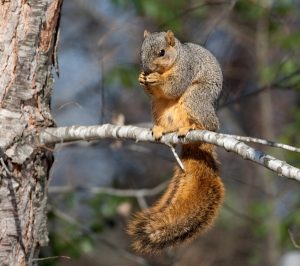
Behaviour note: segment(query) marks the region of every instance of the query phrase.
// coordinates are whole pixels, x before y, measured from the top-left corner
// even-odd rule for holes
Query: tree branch
[[[245,99],[245,98],[254,96],[264,91],[269,88],[274,88],[278,87],[279,88],[284,85],[281,84],[283,84],[289,80],[300,74],[300,69],[298,69],[293,72],[279,79],[274,81],[271,83],[267,85],[257,89],[248,93],[246,93],[234,99],[228,101],[224,103],[219,105],[217,108],[218,110],[233,104],[240,101],[240,100]],[[286,86],[283,87],[286,88]]]
[[[75,186],[75,187],[70,185],[66,186],[50,186],[48,190],[49,193],[67,193],[72,192],[78,190],[85,190],[92,194],[106,194],[114,196],[123,197],[145,197],[154,196],[160,193],[166,188],[169,181],[168,181],[161,183],[154,188],[132,189],[119,189],[107,187],[85,187]]]
[[[260,144],[283,149],[295,152],[299,152],[300,154],[300,148],[299,148],[285,144],[272,141],[263,139],[250,137],[246,136],[242,136],[236,135],[226,134],[220,133],[220,135],[225,136],[231,137],[236,139],[240,141],[247,142],[258,143]]]
[[[120,139],[128,139],[137,141],[162,143],[167,145],[174,144],[185,144],[195,142],[206,142],[223,148],[228,151],[234,152],[247,160],[250,160],[275,172],[279,175],[300,181],[300,169],[292,166],[287,163],[262,152],[251,147],[231,136],[205,130],[198,130],[189,132],[184,138],[178,138],[177,133],[171,133],[163,136],[160,141],[155,141],[151,133],[151,130],[133,126],[116,126],[108,124],[103,125],[85,126],[75,126],[55,128],[47,128],[41,131],[40,135],[36,140],[38,144],[54,144],[80,140],[91,141],[107,138]]]

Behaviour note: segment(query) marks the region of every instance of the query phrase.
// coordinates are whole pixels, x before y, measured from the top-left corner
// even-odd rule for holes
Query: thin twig
[[[104,118],[105,102],[105,98],[104,91],[105,93],[104,84],[104,69],[103,56],[101,56],[99,60],[99,66],[101,74],[100,75],[101,79],[100,80],[100,107],[100,122],[101,124],[104,123]],[[99,46],[100,51],[102,54],[103,50],[103,47],[102,42]]]
[[[292,233],[290,229],[288,229],[288,233],[291,241],[294,247],[300,249],[300,245],[296,243],[296,242]]]
[[[59,106],[57,110],[60,110],[64,108],[68,105],[74,105],[79,108],[82,109],[84,108],[77,102],[73,101],[68,101],[70,102],[67,102]]]
[[[146,202],[144,197],[147,196],[153,196],[162,192],[167,186],[168,182],[163,182],[154,188],[150,190],[146,189],[134,189],[136,190],[130,189],[131,190],[123,189],[117,189],[99,188],[104,191],[105,191],[105,194],[109,194],[115,196],[121,196],[121,197],[125,195],[127,196],[136,197],[140,206],[141,209],[145,209],[148,208],[148,204]],[[257,224],[260,222],[245,214],[241,213],[228,205],[228,204],[224,203],[224,208],[236,216],[249,221],[253,223]],[[63,186],[61,187],[50,187],[49,189],[49,193],[51,193],[70,192],[72,188],[68,186],[63,188]],[[145,191],[151,191],[151,193],[145,193]]]
[[[139,205],[141,209],[145,209],[148,208],[148,205],[144,197],[142,196],[138,196],[137,198],[136,196]]]
[[[170,22],[174,22],[173,21],[185,16],[195,11],[205,7],[208,6],[214,6],[228,4],[226,1],[213,1],[215,2],[203,3],[202,3],[198,5],[190,7],[177,14],[176,14],[170,19],[169,19],[158,26],[158,28],[163,28],[167,26]]]
[[[269,88],[275,87],[279,87],[282,84],[295,76],[299,75],[300,73],[300,69],[298,69],[293,72],[273,82],[272,83],[257,89],[248,93],[241,95],[241,96],[234,99],[226,102],[218,106],[218,110],[233,104],[245,98],[251,97],[256,95],[264,91]]]
[[[32,261],[42,261],[54,259],[71,259],[71,257],[67,256],[49,256],[51,257],[46,257],[42,258],[32,259]]]
[[[179,166],[184,173],[185,171],[185,170],[184,166],[177,153],[176,152],[176,151],[173,145],[166,143],[167,146],[170,147],[171,150]]]
[[[258,223],[260,222],[250,216],[243,213],[241,213],[230,206],[228,204],[224,203],[223,205],[224,209],[225,209],[233,214],[238,217],[249,221],[252,223],[256,224],[260,224]]]
[[[150,189],[137,189],[139,190],[133,189],[120,189],[105,187],[91,187],[87,188],[83,187],[61,186],[50,186],[48,192],[51,193],[67,193],[72,192],[78,190],[86,190],[90,193],[95,194],[106,194],[114,196],[125,197],[145,197],[154,196],[160,193],[167,187],[168,181],[164,181],[166,182],[161,183],[155,187]]]
[[[236,3],[236,0],[230,0],[228,4],[228,8],[224,10],[221,14],[217,19],[209,31],[209,32],[203,45],[205,48],[206,46],[208,41],[212,35],[215,31],[215,30],[220,23],[226,18],[234,7]]]

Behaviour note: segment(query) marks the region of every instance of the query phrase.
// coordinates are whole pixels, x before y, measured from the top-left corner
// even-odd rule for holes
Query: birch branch
[[[80,140],[91,141],[107,138],[120,139],[127,139],[146,142],[154,142],[168,145],[193,143],[198,141],[209,143],[223,148],[228,151],[234,152],[243,158],[243,159],[250,160],[275,172],[279,175],[300,181],[300,169],[292,166],[287,163],[253,148],[231,136],[205,130],[197,130],[189,132],[184,138],[178,138],[177,133],[171,133],[163,136],[160,141],[155,141],[151,133],[151,130],[133,126],[116,126],[108,124],[103,125],[85,126],[76,126],[53,128],[47,128],[42,131],[41,132],[37,140],[38,144],[54,144]]]
[[[264,139],[256,138],[245,136],[234,135],[228,134],[218,133],[221,134],[223,136],[228,136],[244,142],[248,142],[257,143],[273,147],[280,148],[291,151],[300,153],[300,148],[281,143],[279,143],[272,141]]]

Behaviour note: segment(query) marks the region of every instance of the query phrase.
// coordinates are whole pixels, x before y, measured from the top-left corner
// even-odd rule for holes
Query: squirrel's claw
[[[162,136],[166,133],[165,128],[164,128],[160,126],[154,125],[152,129],[152,136],[153,136],[155,140],[160,140]]]
[[[197,127],[193,124],[192,126],[179,128],[177,131],[178,138],[184,138],[187,134],[189,132],[192,130],[195,130],[196,128]]]

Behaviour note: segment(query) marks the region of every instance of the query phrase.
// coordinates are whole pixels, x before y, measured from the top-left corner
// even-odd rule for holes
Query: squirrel
[[[199,129],[204,130],[218,131],[219,123],[214,106],[222,88],[223,77],[219,64],[214,56],[207,50],[199,45],[191,43],[181,43],[174,35],[172,31],[151,33],[145,31],[141,51],[142,71],[139,77],[139,82],[151,98],[154,123],[152,130],[153,137],[158,140],[165,134],[171,132],[177,132],[179,136],[183,137],[191,130]],[[166,191],[152,207],[137,213],[129,223],[127,231],[133,239],[133,247],[137,252],[155,254],[160,252],[164,249],[191,240],[211,227],[222,204],[225,190],[218,171],[214,145],[201,142],[182,145],[181,158],[185,171],[176,166],[174,175]]]

